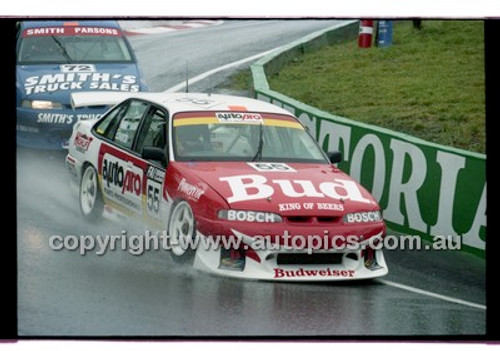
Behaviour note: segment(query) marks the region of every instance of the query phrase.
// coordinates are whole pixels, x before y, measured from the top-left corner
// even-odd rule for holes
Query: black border
[[[11,222],[7,230],[2,233],[2,246],[4,250],[0,256],[3,269],[2,280],[2,302],[1,314],[3,323],[0,329],[0,343],[21,340],[45,340],[146,341],[165,341],[174,342],[197,341],[214,341],[289,342],[332,341],[345,343],[358,342],[413,342],[417,343],[438,342],[474,344],[499,343],[500,339],[496,325],[498,313],[498,300],[500,296],[497,292],[496,280],[498,276],[496,252],[499,244],[494,217],[490,216],[493,220],[488,223],[489,234],[486,246],[486,271],[487,275],[486,284],[487,305],[486,320],[486,335],[391,336],[330,336],[290,337],[274,336],[244,337],[240,336],[224,337],[139,337],[135,336],[83,337],[49,337],[45,336],[19,337],[17,329],[17,235],[16,160],[15,113],[15,70],[16,22],[25,19],[59,19],[63,17],[41,17],[37,18],[12,17],[0,19],[0,28],[2,35],[2,43],[5,48],[3,58],[4,66],[2,83],[4,87],[1,99],[7,103],[7,112],[3,117],[2,154],[3,168],[9,176],[3,178],[4,190],[8,195],[4,200],[4,208],[13,214],[8,213],[2,218]],[[493,169],[496,165],[495,134],[495,123],[500,117],[499,98],[500,77],[499,73],[500,57],[498,46],[500,35],[500,19],[485,19],[486,116],[487,152],[487,179],[489,179],[487,200],[491,216],[494,210],[495,198],[489,195],[496,193],[497,187]],[[193,19],[193,17],[129,17],[91,16],[85,18],[127,20]],[[248,18],[220,17],[220,19],[262,19],[273,19],[271,18]],[[81,18],[76,16],[68,16],[64,18],[76,19]],[[402,17],[398,20],[411,19],[411,17]],[[324,17],[319,19],[337,19]]]
[[[11,19],[7,20],[1,19],[0,24],[3,52],[2,59],[4,63],[2,67],[2,100],[6,109],[2,117],[2,142],[1,155],[3,167],[3,193],[7,195],[3,200],[3,210],[9,211],[2,216],[2,222],[9,222],[2,234],[2,245],[3,251],[0,256],[2,271],[2,314],[2,328],[0,328],[0,339],[17,340],[17,207],[16,184],[16,111],[15,68],[16,56],[15,52],[16,40],[16,21]]]

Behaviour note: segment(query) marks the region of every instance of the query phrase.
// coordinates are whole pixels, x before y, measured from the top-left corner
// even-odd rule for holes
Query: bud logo
[[[112,161],[104,158],[102,172],[103,181],[109,189],[111,184],[112,185],[121,189],[121,194],[127,193],[131,193],[140,196],[141,194],[141,176],[128,168],[125,172],[123,167],[119,161]]]
[[[275,193],[275,187],[279,189],[284,196],[291,198],[299,198],[303,197],[310,198],[324,198],[326,197],[339,200],[342,199],[348,199],[355,202],[370,203],[370,199],[364,197],[355,181],[344,179],[337,179],[330,182],[323,182],[318,185],[309,180],[300,180],[278,179],[272,180],[272,183],[277,184],[277,187],[268,184],[268,179],[261,175],[243,175],[218,178],[221,181],[227,182],[233,194],[227,198],[228,203],[247,201],[269,198]]]
[[[264,120],[260,114],[250,113],[239,113],[230,112],[226,113],[217,113],[216,116],[220,123],[249,123],[262,124]]]

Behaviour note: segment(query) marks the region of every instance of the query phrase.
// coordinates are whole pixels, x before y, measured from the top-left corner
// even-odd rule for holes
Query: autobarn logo
[[[128,168],[126,171],[119,161],[112,161],[104,158],[102,170],[102,175],[103,181],[108,189],[112,186],[117,187],[121,190],[121,194],[130,193],[140,196],[141,195],[142,183],[140,174],[136,173]]]
[[[372,201],[368,198],[364,197],[359,187],[355,181],[347,179],[335,179],[317,184],[309,180],[274,179],[270,181],[264,176],[260,175],[251,174],[218,178],[220,181],[227,182],[231,191],[232,195],[227,198],[228,203],[265,199],[271,197],[278,189],[284,197],[293,198],[318,198],[316,199],[329,198],[338,200],[347,199],[355,202],[368,203]]]
[[[222,123],[253,123],[258,124],[263,123],[263,119],[260,114],[252,113],[244,113],[228,112],[226,113],[216,113],[217,120]]]
[[[74,145],[77,151],[81,152],[83,153],[87,151],[93,139],[93,137],[91,137],[83,133],[79,132],[78,132],[74,140]]]

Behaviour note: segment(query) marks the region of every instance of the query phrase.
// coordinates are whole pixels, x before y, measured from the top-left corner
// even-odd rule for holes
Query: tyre
[[[101,219],[103,211],[104,205],[101,193],[98,184],[98,179],[97,172],[94,167],[89,164],[84,169],[80,183],[79,194],[79,201],[82,214],[88,219],[96,221]]]
[[[174,262],[182,264],[192,264],[196,251],[192,244],[196,231],[195,219],[190,205],[185,201],[179,201],[174,205],[169,218],[168,232],[170,240],[170,251]]]

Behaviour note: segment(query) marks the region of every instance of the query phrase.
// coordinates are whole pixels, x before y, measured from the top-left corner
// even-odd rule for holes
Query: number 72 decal
[[[89,73],[96,72],[96,67],[92,64],[63,64],[65,65],[60,65],[60,69],[62,73]]]

